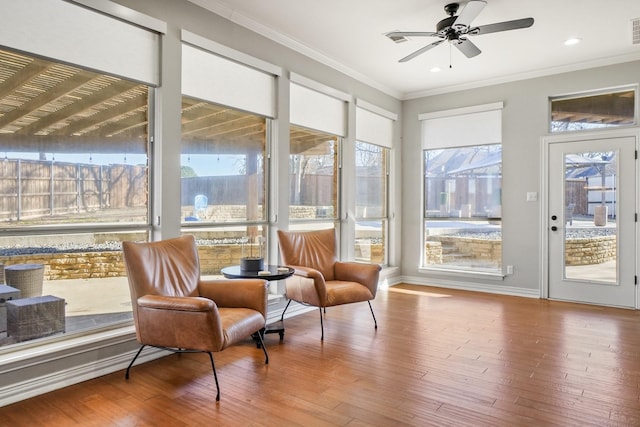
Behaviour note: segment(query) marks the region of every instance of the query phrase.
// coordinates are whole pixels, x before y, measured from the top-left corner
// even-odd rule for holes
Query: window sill
[[[505,276],[502,272],[495,272],[471,270],[463,270],[446,268],[428,267],[419,267],[418,270],[421,273],[428,274],[434,273],[449,276],[465,277],[467,278],[471,277],[482,278],[493,280],[500,281],[504,280]]]

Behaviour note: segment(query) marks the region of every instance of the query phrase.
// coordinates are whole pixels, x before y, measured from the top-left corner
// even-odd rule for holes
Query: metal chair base
[[[218,379],[213,356],[212,352],[208,351],[170,348],[159,346],[148,346],[177,353],[207,353],[210,359],[215,382],[216,388],[216,401],[220,401],[220,391]],[[125,372],[125,379],[129,380],[130,374],[130,370],[136,360],[147,345],[143,344],[139,349],[134,357],[129,364]],[[265,364],[269,364],[269,357],[260,331],[254,335],[256,335],[265,356]]]

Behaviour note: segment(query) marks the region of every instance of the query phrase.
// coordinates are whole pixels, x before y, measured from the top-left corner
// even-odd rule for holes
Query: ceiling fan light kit
[[[437,23],[435,32],[402,31],[393,31],[385,34],[388,38],[397,43],[406,42],[408,37],[436,37],[441,39],[423,47],[399,60],[399,62],[406,62],[446,41],[453,45],[469,59],[480,54],[481,50],[467,37],[530,27],[534,24],[534,18],[526,18],[473,27],[471,25],[472,21],[478,16],[487,4],[486,0],[470,0],[462,10],[460,14],[456,15],[459,8],[459,3],[450,3],[445,5],[444,9],[448,16]]]

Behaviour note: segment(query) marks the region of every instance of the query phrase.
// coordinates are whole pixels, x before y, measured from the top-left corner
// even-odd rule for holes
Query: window
[[[389,194],[390,157],[393,140],[393,128],[397,115],[357,98],[356,105],[355,188],[356,193],[355,216],[355,232],[354,251],[356,260],[376,263],[384,265],[388,264]]]
[[[200,252],[203,274],[220,274],[220,268],[241,263],[242,247],[248,244],[257,245],[266,238],[267,226],[267,177],[265,158],[267,139],[268,120],[263,117],[183,96],[181,175],[182,218],[183,232],[196,236]]]
[[[338,206],[338,157],[340,137],[292,125],[290,131],[290,198],[289,217],[291,222],[311,222],[332,223],[337,220]],[[303,228],[310,226],[303,224]]]
[[[501,116],[502,102],[420,115],[422,122],[424,201],[423,207],[424,231],[422,267],[494,274],[500,274],[502,269],[502,242],[501,238],[502,198],[502,167]]]
[[[149,182],[148,159],[149,98],[152,88],[147,85],[4,49],[0,51],[0,83],[3,87],[0,103],[0,216],[0,264],[7,266],[19,264],[43,265],[43,276],[36,278],[38,290],[34,294],[12,281],[21,292],[20,297],[50,295],[64,300],[65,327],[66,335],[131,320],[128,289],[120,254],[122,240],[146,240],[149,226]],[[0,343],[6,345],[24,341],[24,337],[10,336],[5,325],[0,325]],[[110,295],[109,299],[100,298],[104,292]],[[43,338],[36,335],[29,339]]]
[[[387,207],[388,203],[388,169],[389,149],[364,142],[356,142],[356,210],[355,259],[359,261],[387,264],[387,241],[388,219]]]
[[[446,149],[424,150],[424,188],[425,266],[482,271],[500,271],[502,262],[501,237],[501,145],[489,145]]]
[[[132,17],[133,24],[83,6],[64,1],[33,0],[28,2],[3,1],[2,47],[0,51],[0,217],[0,263],[15,273],[5,275],[6,282],[19,292],[12,310],[26,310],[39,322],[43,321],[38,302],[26,299],[33,295],[51,295],[55,306],[55,329],[51,324],[31,334],[13,322],[0,324],[0,345],[6,346],[0,352],[9,352],[21,344],[63,339],[97,329],[117,327],[131,323],[130,296],[122,262],[120,242],[124,240],[147,240],[150,227],[150,214],[149,131],[154,128],[153,113],[149,107],[159,80],[160,33],[166,27],[159,21],[137,15]],[[16,275],[24,266],[25,275]],[[1,308],[9,310],[9,300]]]
[[[271,120],[275,115],[275,77],[279,71],[276,67],[184,31],[182,50],[182,110],[181,185],[182,232],[194,235],[197,239],[203,275],[218,275],[223,267],[240,264],[244,249],[254,256],[258,253],[268,260],[268,241],[269,165],[267,156]]]
[[[342,138],[346,133],[346,102],[351,98],[345,94],[298,75],[292,72],[290,91],[290,192],[289,209],[290,229],[313,229],[331,227],[336,227],[339,219],[340,157]]]
[[[635,109],[636,101],[636,88],[628,88],[613,91],[597,92],[586,94],[550,98],[550,128],[551,132],[581,131],[635,125],[637,122]]]

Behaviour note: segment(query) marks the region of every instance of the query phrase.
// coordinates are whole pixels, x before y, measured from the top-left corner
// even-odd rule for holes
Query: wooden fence
[[[0,161],[0,220],[20,220],[51,215],[90,212],[110,208],[130,208],[146,206],[148,201],[147,181],[147,170],[146,166],[122,165],[98,165],[49,161],[5,159]]]
[[[19,159],[0,159],[0,221],[18,221],[57,215],[74,214],[111,209],[146,207],[148,203],[147,166],[119,164],[107,165]],[[209,204],[232,205],[247,203],[247,185],[245,176],[216,176],[204,177],[182,178],[182,206],[194,205],[195,195],[206,195]],[[308,175],[301,183],[299,203],[306,206],[332,206],[333,176],[321,175]],[[358,204],[378,206],[383,202],[379,199],[382,193],[380,177],[364,177],[360,179]],[[294,177],[291,181],[292,188],[291,203],[294,203]]]

